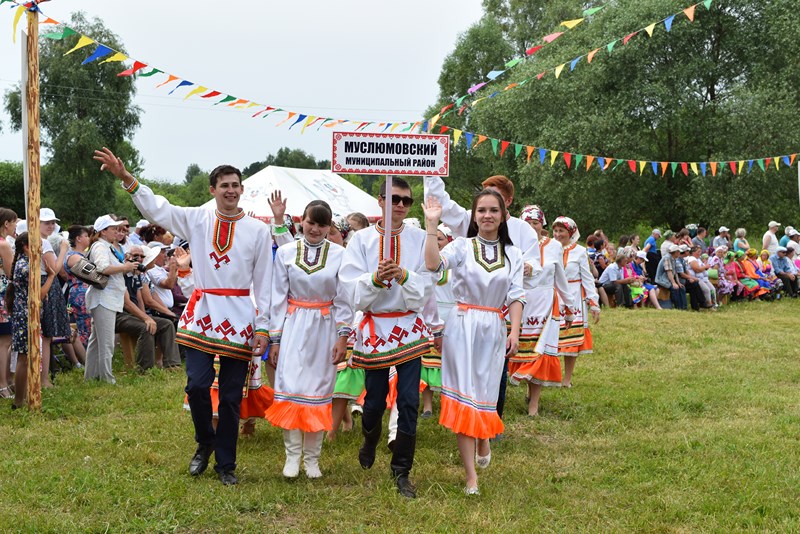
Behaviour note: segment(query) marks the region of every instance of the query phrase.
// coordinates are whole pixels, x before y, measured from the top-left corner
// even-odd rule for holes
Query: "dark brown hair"
[[[304,210],[302,218],[303,220],[307,219],[321,226],[332,226],[332,211],[328,203],[322,200],[313,200],[308,204]]]
[[[478,227],[475,219],[475,215],[479,199],[486,196],[493,196],[499,203],[501,214],[501,221],[498,232],[499,241],[505,245],[514,245],[509,235],[507,223],[507,213],[505,203],[503,197],[497,192],[491,189],[484,189],[475,196],[472,205],[471,218],[467,233],[467,237],[474,237],[478,235]]]
[[[220,165],[212,170],[209,176],[209,185],[212,187],[216,187],[219,177],[227,175],[234,174],[238,176],[240,184],[242,175],[240,170],[230,165]]]

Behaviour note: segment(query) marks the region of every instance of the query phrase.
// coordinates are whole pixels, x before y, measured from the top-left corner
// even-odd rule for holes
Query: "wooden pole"
[[[393,206],[392,201],[392,176],[387,174],[386,178],[384,194],[384,229],[385,233],[384,244],[384,248],[382,252],[383,259],[391,259],[392,257],[391,253],[392,235],[393,226],[392,217]]]
[[[27,215],[29,248],[28,343],[28,389],[27,393],[29,410],[41,410],[41,346],[40,342],[41,330],[40,320],[41,314],[41,278],[40,274],[41,256],[41,241],[39,213],[40,209],[40,134],[39,93],[38,12],[35,8],[27,10],[27,66],[26,105],[28,124],[27,158],[29,177],[29,184],[27,200],[28,211]]]

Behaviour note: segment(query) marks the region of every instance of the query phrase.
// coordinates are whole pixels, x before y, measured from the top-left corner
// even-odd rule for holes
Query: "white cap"
[[[786,253],[788,250],[787,248],[782,246],[778,246],[777,248],[777,252],[782,252]]]
[[[680,247],[678,246],[679,245],[673,244],[669,246],[668,250],[670,253],[675,252],[680,250]]]
[[[649,261],[647,258],[647,253],[644,251],[639,251],[636,253],[636,257],[643,259],[647,262]]]
[[[787,233],[788,236],[791,237],[798,235],[800,235],[800,232],[793,228],[790,228],[788,232]]]
[[[161,248],[146,246],[142,245],[141,247],[143,252],[144,258],[141,263],[141,264],[146,266],[153,262],[158,256],[161,252]]]
[[[150,225],[149,221],[145,220],[146,219],[142,219],[138,221],[135,226],[136,229],[140,229]]]
[[[800,244],[797,244],[799,243],[793,241],[789,241],[787,244],[786,249],[787,247],[787,253],[793,250],[796,254],[800,249]]]
[[[661,230],[657,228],[655,229],[653,229],[652,234],[657,234],[659,236],[663,235],[662,234]]]
[[[768,225],[768,228],[776,227],[780,227],[781,225],[781,224],[773,220],[774,221],[770,221]]]
[[[49,208],[41,208],[39,217],[41,222],[60,221],[55,215],[54,211]]]
[[[721,226],[719,229],[719,233],[725,232],[729,232],[730,230],[730,229],[724,226]]]
[[[680,252],[687,252],[691,249],[690,248],[688,245],[683,244],[679,245]]]
[[[28,231],[27,230],[27,221],[24,219],[20,219],[16,222],[16,226],[15,231],[18,236],[23,233]]]
[[[168,246],[163,244],[163,243],[156,241],[152,241],[147,244],[147,248],[154,249],[160,252],[160,250],[169,248]]]
[[[101,216],[97,218],[93,226],[95,232],[100,232],[110,227],[122,225],[122,221],[115,221],[111,216],[106,214]]]

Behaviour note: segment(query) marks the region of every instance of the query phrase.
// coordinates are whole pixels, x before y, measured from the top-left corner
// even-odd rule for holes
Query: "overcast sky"
[[[444,57],[452,50],[458,35],[481,17],[480,0],[407,0],[400,2],[357,0],[311,0],[236,2],[201,0],[137,0],[55,0],[41,5],[44,12],[55,19],[67,21],[72,11],[81,10],[91,17],[98,17],[121,38],[127,53],[137,59],[188,80],[228,94],[301,113],[337,118],[382,121],[416,121],[438,95],[437,81]],[[165,77],[140,78],[136,103],[145,111],[133,141],[145,160],[145,178],[181,180],[189,163],[197,163],[206,170],[225,162],[241,167],[262,159],[284,146],[303,149],[319,159],[331,159],[331,130],[310,128],[301,136],[299,125],[288,132],[287,125],[275,128],[276,120],[250,119],[254,109],[244,113],[209,105],[196,98],[184,102],[177,92],[168,98],[168,89],[154,89]],[[11,43],[12,12],[5,3],[0,14],[0,88],[3,92],[20,79],[20,47]],[[21,134],[9,133],[4,113],[5,133],[0,135],[0,160],[21,161]]]

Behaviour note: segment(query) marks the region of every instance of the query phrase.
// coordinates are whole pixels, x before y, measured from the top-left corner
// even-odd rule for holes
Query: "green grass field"
[[[59,376],[56,389],[45,391],[42,415],[9,410],[9,400],[0,405],[0,527],[4,531],[75,532],[266,532],[299,531],[383,532],[428,531],[495,532],[573,531],[722,532],[753,530],[783,532],[800,531],[800,357],[798,329],[800,301],[735,305],[715,313],[609,310],[595,329],[595,354],[579,360],[571,390],[545,390],[538,419],[525,416],[523,388],[509,388],[505,439],[494,447],[491,467],[480,475],[481,497],[468,498],[462,494],[463,476],[454,436],[437,425],[436,419],[420,420],[417,457],[412,477],[420,496],[412,502],[398,497],[389,476],[389,452],[382,445],[374,469],[364,472],[356,463],[360,433],[342,434],[337,442],[324,445],[322,456],[323,480],[286,482],[281,476],[283,452],[281,432],[260,420],[253,438],[239,441],[238,487],[222,487],[211,469],[197,480],[188,476],[187,465],[195,447],[190,416],[182,410],[184,376],[156,371],[143,376],[117,371],[118,386],[84,384],[79,373]]]

